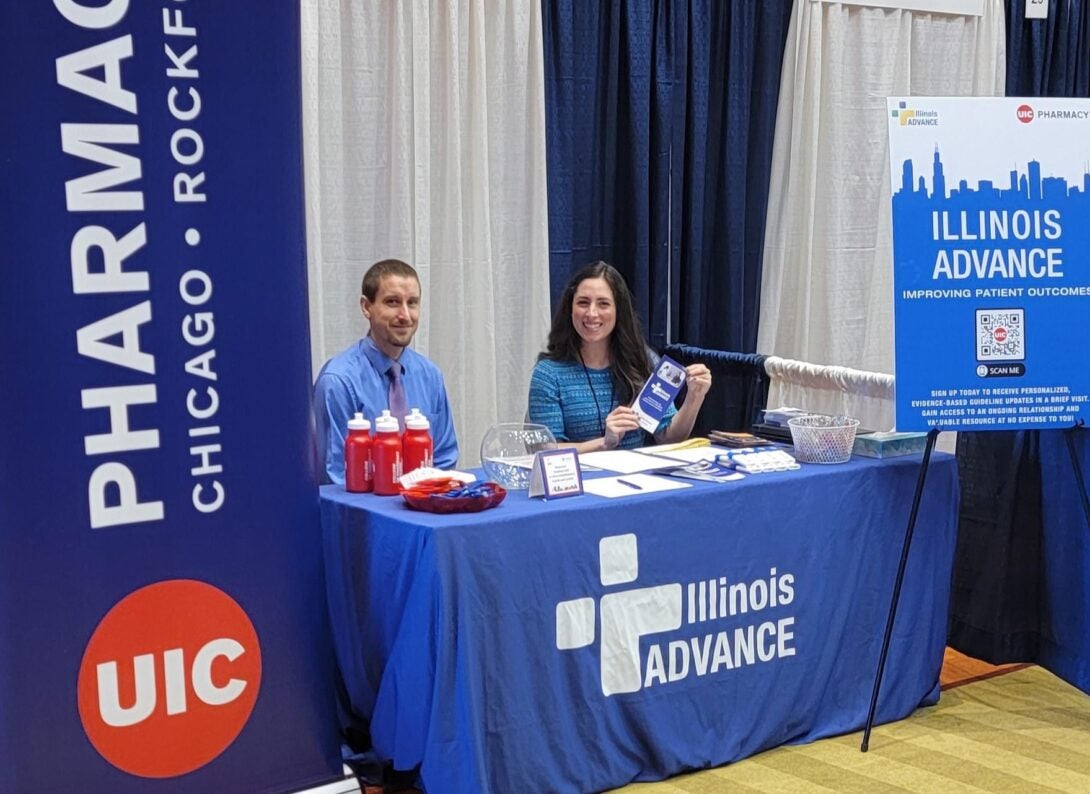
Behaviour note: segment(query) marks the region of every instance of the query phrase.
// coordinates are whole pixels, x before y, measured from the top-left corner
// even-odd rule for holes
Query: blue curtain
[[[755,350],[764,219],[781,61],[792,0],[754,3],[723,3],[716,0],[649,0],[590,2],[575,0],[543,0],[551,283],[554,303],[572,271],[599,258],[614,264],[628,279],[653,346],[660,350],[668,340],[737,351]]]
[[[1042,600],[1042,474],[1039,431],[959,433],[957,451],[962,495],[949,624],[949,644],[963,653],[995,663],[1037,661],[1042,639],[1048,640],[1047,607]],[[1009,0],[1006,4],[1007,96],[1087,97],[1090,84],[1090,17],[1085,0],[1053,0],[1047,20],[1025,20],[1025,0]]]
[[[731,431],[742,430],[748,431],[758,420],[760,411],[766,406],[770,381],[764,366],[767,355],[710,350],[687,345],[671,344],[665,348],[664,353],[684,365],[703,362],[711,371],[713,376],[712,385],[694,425],[692,436],[707,436],[711,430]],[[679,405],[684,403],[684,388],[677,401]]]
[[[672,264],[671,340],[721,350],[751,352],[756,350],[764,228],[782,58],[792,2],[723,2],[716,0],[680,2],[678,34],[686,44],[677,48],[677,72],[681,79],[673,101]]]
[[[1014,96],[1090,97],[1090,11],[1085,0],[1053,0],[1048,18],[1043,20],[1025,20],[1025,0],[1009,0],[1006,5],[1007,45],[1007,64],[1006,95]]]

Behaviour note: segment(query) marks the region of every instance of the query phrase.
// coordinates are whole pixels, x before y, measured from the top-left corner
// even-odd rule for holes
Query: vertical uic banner
[[[0,18],[5,34],[0,73],[4,282],[0,295],[0,338],[4,375],[0,404],[5,426],[0,467],[0,792],[268,792],[298,790],[340,775],[309,424],[309,365],[302,187],[298,4],[290,1],[57,0],[3,3]]]
[[[1000,430],[1066,428],[1084,419],[1090,407],[1090,369],[1087,365],[1085,322],[1090,313],[1090,99],[889,98],[888,102],[893,221],[896,355],[896,423],[899,430]]]

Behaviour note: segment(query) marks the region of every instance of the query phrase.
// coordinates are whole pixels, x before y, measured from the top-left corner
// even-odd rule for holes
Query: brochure
[[[735,469],[713,460],[701,460],[682,467],[675,468],[662,472],[670,476],[710,482],[728,482],[742,479],[744,475]]]
[[[684,366],[664,355],[660,360],[658,365],[641,390],[633,406],[638,415],[640,427],[650,433],[654,433],[658,428],[661,421],[686,380],[686,371]]]

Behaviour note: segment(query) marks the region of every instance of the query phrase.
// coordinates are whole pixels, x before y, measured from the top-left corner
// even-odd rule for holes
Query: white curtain
[[[381,2],[377,0],[302,0],[303,116],[312,352],[315,374],[324,361],[367,332],[358,304],[361,276],[372,262],[394,256],[416,267],[422,281],[422,313],[414,347],[437,363],[445,375],[460,444],[462,465],[477,464],[480,440],[492,423],[524,417],[529,371],[549,327],[549,303],[542,26],[539,0],[472,0]]]
[[[1004,14],[1002,0],[984,0],[984,16],[960,16],[804,0],[796,0],[782,70],[765,237],[758,351],[817,364],[836,365],[883,373],[893,373],[893,298],[889,163],[885,98],[893,95],[968,96],[1002,96],[1005,78]],[[804,389],[787,393],[770,389],[769,404],[787,403],[809,408]]]

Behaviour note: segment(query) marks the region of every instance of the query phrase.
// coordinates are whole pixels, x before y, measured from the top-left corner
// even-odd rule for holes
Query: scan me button
[[[1025,375],[1026,370],[1025,365],[1020,363],[1007,363],[1003,364],[981,364],[977,367],[976,372],[978,376],[986,378],[1001,377],[1020,377]]]

